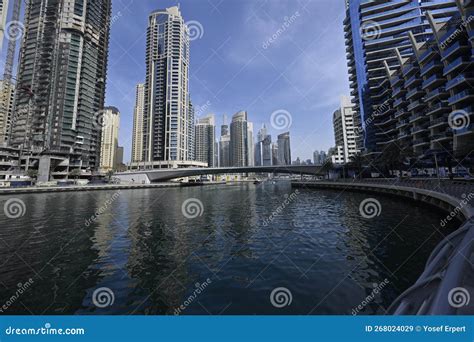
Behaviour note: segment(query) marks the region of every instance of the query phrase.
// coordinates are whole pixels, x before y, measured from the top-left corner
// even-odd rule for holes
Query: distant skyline
[[[106,106],[116,106],[121,112],[119,144],[124,147],[124,161],[130,162],[136,85],[145,81],[145,58],[147,17],[153,10],[179,5],[185,21],[198,28],[198,39],[191,41],[190,54],[190,95],[196,110],[204,109],[197,118],[213,113],[216,117],[217,136],[220,136],[220,126],[225,113],[229,124],[231,116],[241,110],[246,110],[256,132],[265,123],[273,138],[285,131],[290,131],[293,158],[312,159],[314,150],[325,150],[334,145],[332,114],[338,108],[340,95],[348,95],[349,91],[343,28],[344,1],[323,0],[282,0],[278,1],[246,0],[207,1],[183,0],[179,1],[167,0],[153,1],[113,0],[106,99]],[[276,130],[272,127],[270,119],[272,112],[283,109],[291,114],[292,124],[288,129]]]

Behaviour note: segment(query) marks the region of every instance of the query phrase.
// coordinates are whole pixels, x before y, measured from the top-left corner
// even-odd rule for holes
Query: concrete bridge
[[[155,182],[160,182],[178,178],[203,175],[226,174],[253,173],[280,173],[302,175],[324,175],[325,173],[321,166],[309,165],[287,165],[285,166],[270,166],[236,167],[204,168],[175,168],[153,169],[149,169],[116,173],[114,176],[125,182],[132,182],[142,184],[147,184]]]

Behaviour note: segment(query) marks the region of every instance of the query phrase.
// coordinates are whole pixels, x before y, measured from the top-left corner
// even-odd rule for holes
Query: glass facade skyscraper
[[[194,154],[192,150],[193,128],[192,107],[189,96],[189,31],[177,6],[152,12],[149,17],[147,35],[146,61],[145,102],[144,131],[144,160],[148,162],[175,162],[192,160]]]
[[[360,142],[368,152],[378,151],[376,132],[373,122],[378,108],[384,104],[383,95],[378,92],[383,81],[386,77],[385,61],[390,68],[400,66],[399,60],[394,49],[398,48],[401,57],[410,57],[414,52],[407,32],[412,32],[418,42],[427,41],[431,35],[431,28],[427,19],[427,12],[430,12],[437,23],[444,23],[457,13],[456,1],[452,0],[397,0],[383,1],[361,0],[347,0],[346,5],[346,16],[344,23],[351,93],[359,121],[355,123],[363,128],[363,134],[360,138]]]

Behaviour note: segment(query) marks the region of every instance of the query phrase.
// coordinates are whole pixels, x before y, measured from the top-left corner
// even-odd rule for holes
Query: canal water
[[[443,236],[453,231],[455,227],[441,227],[440,221],[447,215],[438,210],[412,202],[379,195],[306,189],[293,189],[288,182],[205,186],[201,187],[37,194],[14,196],[22,205],[19,219],[0,213],[0,308],[3,314],[315,314],[383,314],[392,301],[418,278],[430,253]],[[376,211],[360,211],[361,203],[368,198]],[[0,204],[3,208],[11,196],[0,197]]]

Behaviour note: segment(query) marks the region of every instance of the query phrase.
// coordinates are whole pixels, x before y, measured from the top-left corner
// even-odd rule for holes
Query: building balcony
[[[402,139],[410,137],[411,135],[406,132],[403,132],[397,135],[398,139]]]
[[[410,90],[406,95],[406,99],[409,99],[413,97],[417,98],[424,94],[424,92],[421,88],[417,87],[417,88]]]
[[[391,116],[389,117],[385,120],[380,122],[376,122],[375,125],[378,126],[385,126],[396,121],[394,116]]]
[[[395,99],[394,105],[393,103],[394,107],[397,107],[408,102],[407,101],[405,98],[400,98],[396,100]]]
[[[429,139],[427,138],[419,138],[421,139],[417,139],[413,140],[413,144],[414,148],[416,146],[426,145],[424,144],[429,144]]]
[[[409,120],[406,119],[404,120],[399,121],[396,125],[397,130],[398,129],[405,126],[409,124]]]
[[[414,75],[408,79],[405,83],[405,87],[408,87],[412,85],[416,85],[420,83],[422,81],[420,77],[416,75]]]
[[[440,117],[442,118],[438,118],[431,120],[428,128],[432,128],[440,126],[448,125],[448,119],[445,117]]]
[[[467,58],[465,57],[459,57],[445,67],[443,71],[443,75],[445,76],[458,68],[462,66],[466,66],[472,62]]]
[[[474,74],[467,73],[458,76],[450,80],[446,83],[446,90],[449,90],[457,86],[466,82],[470,82],[474,81]]]
[[[453,132],[450,127],[445,131],[441,132],[431,135],[431,140],[434,141],[439,141],[443,140],[452,139],[453,133]]]
[[[421,54],[418,59],[419,63],[421,63],[426,60],[430,57],[435,55],[436,54],[430,46],[426,51]]]
[[[402,70],[403,75],[406,76],[410,75],[412,72],[416,70],[416,66],[411,63],[409,63],[409,64],[403,67]]]
[[[425,133],[429,133],[429,131],[426,127],[420,126],[416,126],[411,129],[411,132],[414,136],[414,134]]]
[[[395,75],[390,78],[390,83],[392,87],[396,86],[402,82],[403,80],[399,75]]]
[[[434,70],[439,69],[443,66],[442,65],[438,60],[433,60],[421,68],[420,73],[421,77],[430,71]]]
[[[449,110],[449,109],[445,103],[444,101],[440,103],[437,103],[429,107],[429,111],[425,114],[429,115],[436,114],[436,113]]]
[[[416,122],[422,118],[426,117],[425,116],[424,113],[417,113],[419,114],[415,114],[410,117],[409,120],[410,123]]]
[[[471,90],[465,90],[452,96],[448,98],[448,103],[449,105],[453,105],[457,103],[474,97],[474,95]]]
[[[459,41],[458,41],[448,48],[444,50],[442,50],[441,55],[443,60],[449,57],[455,53],[460,52],[466,51],[470,48]]]
[[[423,99],[425,101],[430,101],[436,98],[438,98],[436,99],[442,98],[446,99],[448,94],[446,90],[442,87],[440,87],[428,93]]]
[[[474,133],[474,124],[470,124],[469,126],[460,129],[454,130],[453,129],[453,134],[457,136],[465,135],[466,134],[470,134]]]
[[[396,111],[394,115],[395,118],[398,118],[404,115],[410,113],[404,110],[405,109],[401,109],[397,111]]]
[[[436,74],[434,74],[422,82],[422,89],[425,89],[431,86],[436,86],[436,85],[444,83],[446,80],[445,78],[441,77]]]
[[[418,100],[416,100],[414,101],[408,105],[407,110],[410,111],[414,110],[425,105],[426,104]]]
[[[398,95],[406,93],[406,89],[401,87],[396,87],[393,91],[392,96],[398,96]]]

